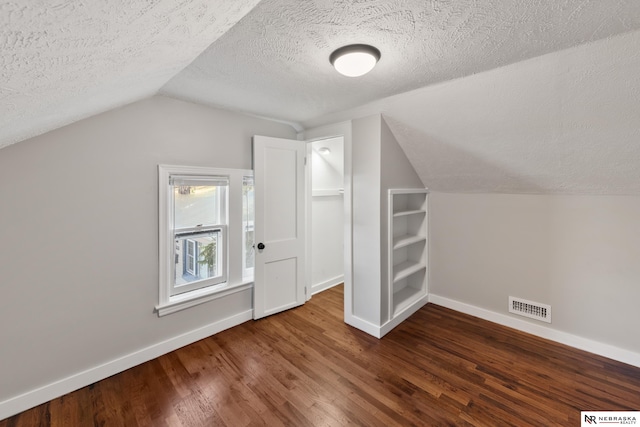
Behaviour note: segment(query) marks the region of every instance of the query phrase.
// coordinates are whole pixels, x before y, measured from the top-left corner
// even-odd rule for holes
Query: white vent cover
[[[509,296],[509,312],[519,315],[549,323],[551,323],[551,307],[552,306]]]

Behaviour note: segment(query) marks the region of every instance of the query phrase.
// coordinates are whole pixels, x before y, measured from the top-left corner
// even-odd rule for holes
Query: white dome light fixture
[[[372,70],[382,55],[379,50],[373,46],[362,44],[354,44],[339,48],[332,53],[329,58],[331,63],[339,73],[349,77],[357,77],[365,74]]]

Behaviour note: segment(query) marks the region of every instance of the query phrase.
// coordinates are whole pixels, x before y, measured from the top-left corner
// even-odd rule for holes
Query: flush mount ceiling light
[[[349,77],[357,77],[365,74],[372,70],[382,55],[379,50],[373,46],[361,44],[355,44],[342,47],[334,51],[329,58],[331,63],[339,73]]]
[[[329,155],[331,152],[330,148],[326,147],[322,147],[317,151],[321,154],[325,155]]]

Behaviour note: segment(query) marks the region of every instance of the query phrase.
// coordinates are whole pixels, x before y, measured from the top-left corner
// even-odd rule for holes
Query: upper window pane
[[[204,226],[222,224],[226,222],[224,205],[226,186],[214,185],[178,185],[174,187],[174,229],[191,228],[189,227]]]

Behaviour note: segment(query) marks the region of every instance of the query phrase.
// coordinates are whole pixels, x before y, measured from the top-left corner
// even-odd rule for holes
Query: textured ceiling
[[[640,1],[636,0],[372,0],[368,1],[326,0],[262,0],[250,13],[161,89],[167,95],[298,123],[302,123],[315,117],[442,81],[472,74],[634,29],[640,27]],[[352,43],[368,43],[380,48],[382,58],[373,72],[356,80],[338,75],[330,66],[328,58],[333,49]]]
[[[47,131],[100,112],[155,94],[161,86],[186,66],[257,4],[259,0],[100,0],[30,0],[0,1],[0,147]]]
[[[288,122],[299,129],[381,112],[427,186],[435,190],[472,192],[640,194],[640,137],[637,124],[640,113],[640,0],[99,0],[0,0],[0,147],[34,136],[89,116],[159,93],[169,96]],[[327,61],[333,49],[349,43],[370,43],[382,51],[380,63],[369,75],[355,79],[339,76]]]
[[[453,192],[485,192],[559,194],[597,194],[640,195],[640,49],[639,30],[474,75],[415,90],[364,105],[357,108],[317,118],[309,122],[310,127],[381,113],[426,186],[436,191]]]

